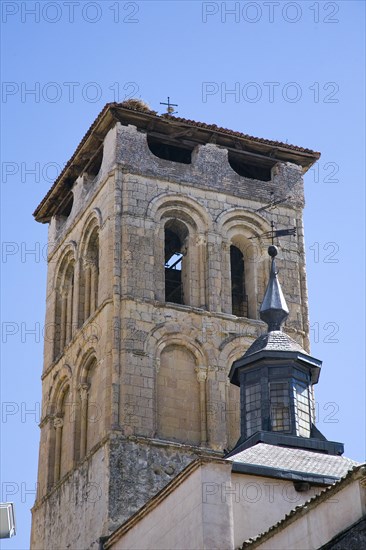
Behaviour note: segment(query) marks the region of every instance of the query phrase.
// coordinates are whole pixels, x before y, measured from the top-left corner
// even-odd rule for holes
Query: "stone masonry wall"
[[[285,330],[307,350],[309,333],[302,221],[303,185],[300,167],[279,162],[272,170],[272,181],[266,182],[240,177],[228,164],[226,150],[213,144],[198,146],[192,154],[192,164],[186,165],[157,158],[149,150],[145,135],[132,126],[123,127],[118,122],[105,139],[102,165],[96,179],[82,173],[75,183],[73,208],[67,219],[56,217],[50,223],[49,248],[43,388],[43,411],[39,465],[39,492],[33,514],[32,548],[95,548],[99,536],[104,536],[133,513],[199,454],[216,454],[234,446],[239,436],[239,395],[236,387],[228,385],[228,373],[231,365],[266,328],[257,315],[269,273],[268,242],[264,237],[272,219],[278,228],[296,226],[298,236],[282,238],[278,260],[279,276],[290,310]],[[82,326],[73,326],[71,339],[58,357],[54,356],[57,273],[66,257],[75,262],[73,319],[77,319],[79,285],[86,230],[91,221],[98,226],[100,254],[97,309]],[[179,432],[169,441],[163,441],[159,433],[158,381],[162,392],[165,384],[181,384],[175,377],[159,379],[160,359],[164,350],[173,366],[175,354],[182,358],[182,349],[189,352],[194,370],[196,408],[200,413],[201,444],[191,447]],[[164,260],[164,226],[168,220],[179,220],[187,229],[185,305],[165,303]],[[81,397],[88,389],[86,364],[94,356],[97,366],[92,380],[98,389],[98,431],[100,442],[81,460]],[[53,474],[55,461],[55,420],[64,387],[69,387],[70,398],[77,410],[70,414],[71,429],[62,444],[71,448],[72,470],[54,486]],[[244,252],[249,318],[239,318],[231,314],[230,251],[232,243]],[[90,503],[68,489],[76,480],[81,490],[91,480],[97,480],[104,492],[98,503]],[[271,211],[255,211],[269,202],[272,191],[276,198],[290,197]],[[176,418],[184,418],[190,402],[177,399]]]

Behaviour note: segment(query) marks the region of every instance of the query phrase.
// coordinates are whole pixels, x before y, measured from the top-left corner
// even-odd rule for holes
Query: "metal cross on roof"
[[[174,104],[170,103],[170,98],[168,95],[167,101],[168,99],[167,103],[165,102],[160,102],[161,105],[166,105],[167,107],[167,113],[171,115],[177,113],[177,111],[173,110],[175,109],[173,108],[178,106],[178,104]]]

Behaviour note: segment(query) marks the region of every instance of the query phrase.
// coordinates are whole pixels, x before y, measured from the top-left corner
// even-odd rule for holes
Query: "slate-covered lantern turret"
[[[318,382],[322,362],[311,356],[296,342],[281,330],[281,326],[288,316],[289,312],[277,275],[275,260],[278,249],[274,246],[270,246],[268,252],[272,259],[269,281],[260,310],[260,317],[268,324],[268,332],[262,335],[253,343],[242,357],[233,363],[229,375],[231,383],[240,386],[241,416],[241,437],[231,454],[260,442],[265,442],[270,444],[316,450],[331,454],[343,454],[343,444],[328,441],[315,426],[313,394],[312,386]]]

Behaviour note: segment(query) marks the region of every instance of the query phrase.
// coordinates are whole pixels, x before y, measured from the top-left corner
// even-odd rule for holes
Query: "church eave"
[[[290,470],[286,470],[272,467],[253,464],[248,464],[234,461],[232,467],[232,472],[258,476],[292,481],[293,482],[297,482],[299,481],[311,483],[313,485],[327,486],[341,479],[338,477],[315,474]]]
[[[234,150],[236,155],[249,157],[257,164],[272,166],[278,161],[289,162],[300,165],[305,173],[320,157],[320,153],[300,147],[275,141],[258,138],[217,126],[166,115],[159,116],[153,111],[140,111],[130,108],[118,103],[108,103],[99,114],[79,144],[74,153],[49,191],[33,213],[35,220],[46,224],[56,212],[62,202],[67,201],[71,193],[71,189],[78,176],[82,174],[91,159],[109,131],[117,121],[124,125],[132,124],[142,131],[166,141],[178,143],[183,140],[187,144],[191,146],[210,143]]]

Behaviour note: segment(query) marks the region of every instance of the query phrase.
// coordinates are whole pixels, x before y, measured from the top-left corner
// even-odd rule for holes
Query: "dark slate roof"
[[[308,355],[306,351],[295,341],[291,338],[285,333],[279,330],[264,334],[256,339],[253,343],[248,349],[244,355],[244,357],[251,355],[260,351],[294,351],[302,353]]]
[[[272,258],[270,275],[263,301],[260,308],[260,318],[268,324],[268,332],[281,330],[281,326],[288,316],[289,315],[289,311],[279,280],[278,281],[275,259],[278,252],[278,248],[272,245],[268,249],[268,253]]]
[[[277,469],[339,478],[345,475],[351,469],[360,464],[348,458],[299,449],[282,447],[271,445],[264,443],[259,443],[226,459],[236,463],[265,466]]]
[[[279,530],[287,526],[287,524],[296,519],[296,516],[300,516],[309,511],[325,500],[330,498],[332,494],[336,493],[352,481],[363,478],[366,473],[366,464],[358,464],[351,469],[339,480],[305,502],[301,505],[297,506],[292,510],[282,519],[272,526],[266,531],[246,540],[240,548],[239,550],[243,550],[247,548],[255,548],[266,540],[271,537]]]

